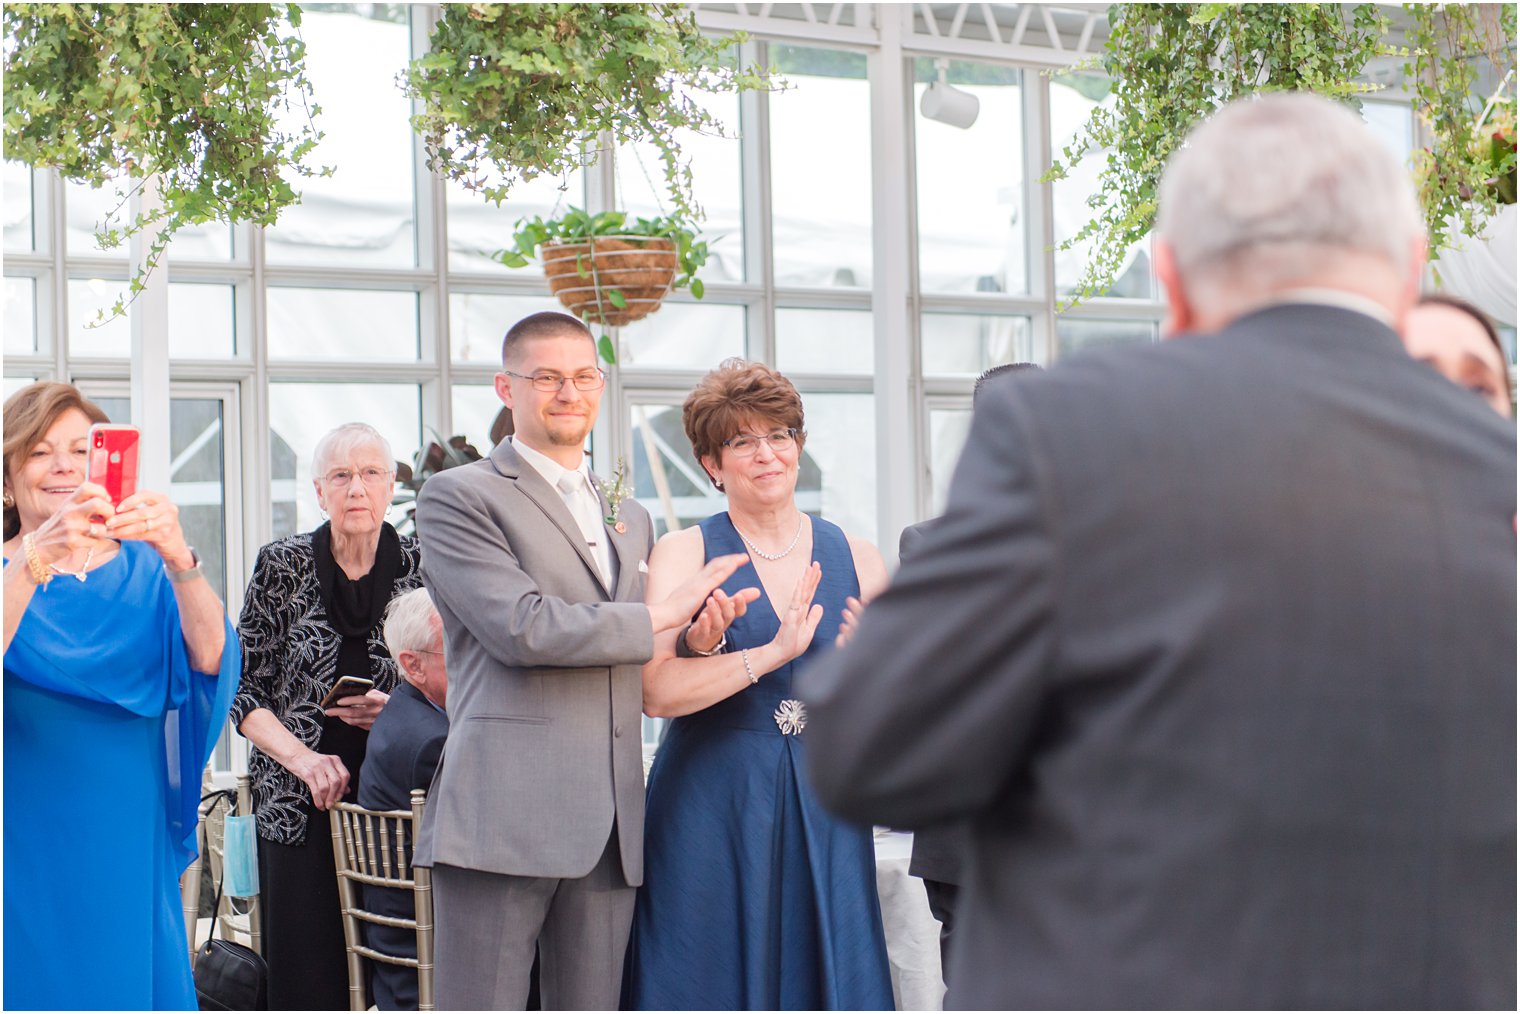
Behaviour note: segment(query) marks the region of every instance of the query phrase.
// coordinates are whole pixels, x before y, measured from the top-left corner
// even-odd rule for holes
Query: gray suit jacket
[[[641,568],[654,541],[648,512],[631,500],[621,505],[622,535],[606,527],[617,562],[616,589],[605,588],[578,527],[559,494],[504,441],[484,460],[430,477],[418,497],[417,528],[436,573],[425,579],[443,620],[449,669],[449,735],[419,836],[418,862],[520,876],[576,878],[589,874],[602,854],[616,818],[624,876],[631,887],[642,881],[643,793],[641,734],[641,667],[654,650]]]
[[[904,827],[960,815],[972,817],[972,846],[950,961],[951,1005],[974,1008],[1509,1008],[1516,1000],[1516,430],[1476,398],[1408,357],[1391,329],[1346,310],[1298,304],[1257,311],[1216,334],[1087,356],[983,391],[943,519],[868,611],[853,643],[805,673],[810,769],[821,798],[847,818]]]

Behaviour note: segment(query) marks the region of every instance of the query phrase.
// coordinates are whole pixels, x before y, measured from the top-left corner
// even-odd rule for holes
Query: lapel
[[[580,558],[597,585],[605,594],[607,590],[595,561],[585,543],[585,538],[561,496],[536,469],[526,463],[512,448],[509,440],[504,440],[490,453],[492,464],[504,477],[514,480],[519,490],[538,507],[561,534]]]
[[[616,587],[612,596],[615,601],[624,601],[626,595],[630,592],[633,578],[642,559],[639,548],[634,544],[634,537],[625,524],[625,531],[619,534],[612,524],[607,524],[605,519],[611,515],[611,509],[599,483],[594,483],[603,519],[603,526],[615,554],[618,565],[616,579]]]

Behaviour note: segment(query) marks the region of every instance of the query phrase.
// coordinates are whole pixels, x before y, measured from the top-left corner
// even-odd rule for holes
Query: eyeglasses
[[[368,486],[378,486],[389,482],[394,472],[376,467],[367,467],[356,472],[350,469],[337,469],[327,474],[324,478],[324,483],[332,488],[339,489],[348,487],[357,475]]]
[[[738,457],[750,457],[757,453],[759,446],[762,441],[768,444],[773,452],[781,452],[791,449],[795,444],[798,431],[794,428],[777,429],[763,436],[741,433],[723,442],[721,446],[726,447]]]
[[[605,387],[606,372],[599,368],[583,371],[568,377],[549,372],[536,373],[530,376],[516,373],[506,370],[501,371],[506,375],[515,378],[529,380],[535,390],[546,393],[558,393],[566,381],[571,381],[576,389],[582,391],[593,391]]]

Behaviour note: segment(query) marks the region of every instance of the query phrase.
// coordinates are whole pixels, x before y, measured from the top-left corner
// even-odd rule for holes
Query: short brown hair
[[[801,397],[791,382],[777,371],[763,364],[730,357],[706,375],[689,394],[683,405],[683,426],[699,464],[704,455],[719,459],[723,442],[738,434],[742,424],[748,420],[757,420],[796,430],[799,448],[805,440],[804,415]]]
[[[48,431],[60,416],[70,409],[78,409],[94,422],[102,423],[110,421],[103,410],[83,396],[75,386],[61,382],[39,381],[18,390],[5,401],[3,411],[3,451],[5,479],[8,484],[21,457],[43,440]],[[8,541],[20,531],[19,512],[15,506],[4,508],[4,538]]]
[[[542,311],[528,316],[514,324],[504,336],[502,350],[502,361],[505,366],[524,342],[539,338],[582,337],[594,344],[595,340],[589,328],[579,319],[568,314],[554,311]]]

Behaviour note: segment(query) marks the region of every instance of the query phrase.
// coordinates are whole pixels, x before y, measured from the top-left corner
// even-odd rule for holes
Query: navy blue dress
[[[838,821],[821,807],[804,778],[805,735],[788,732],[795,673],[834,641],[847,595],[860,595],[853,557],[842,530],[815,518],[813,557],[823,574],[814,599],[825,611],[808,652],[739,693],[700,712],[672,720],[652,767],[647,794],[644,885],[639,891],[629,956],[629,1000],[635,1009],[894,1009],[877,891],[871,831]],[[730,652],[772,641],[781,624],[764,593],[727,632]],[[702,522],[706,558],[746,551],[726,512]],[[751,562],[743,565],[722,586],[729,594],[761,584]]]

